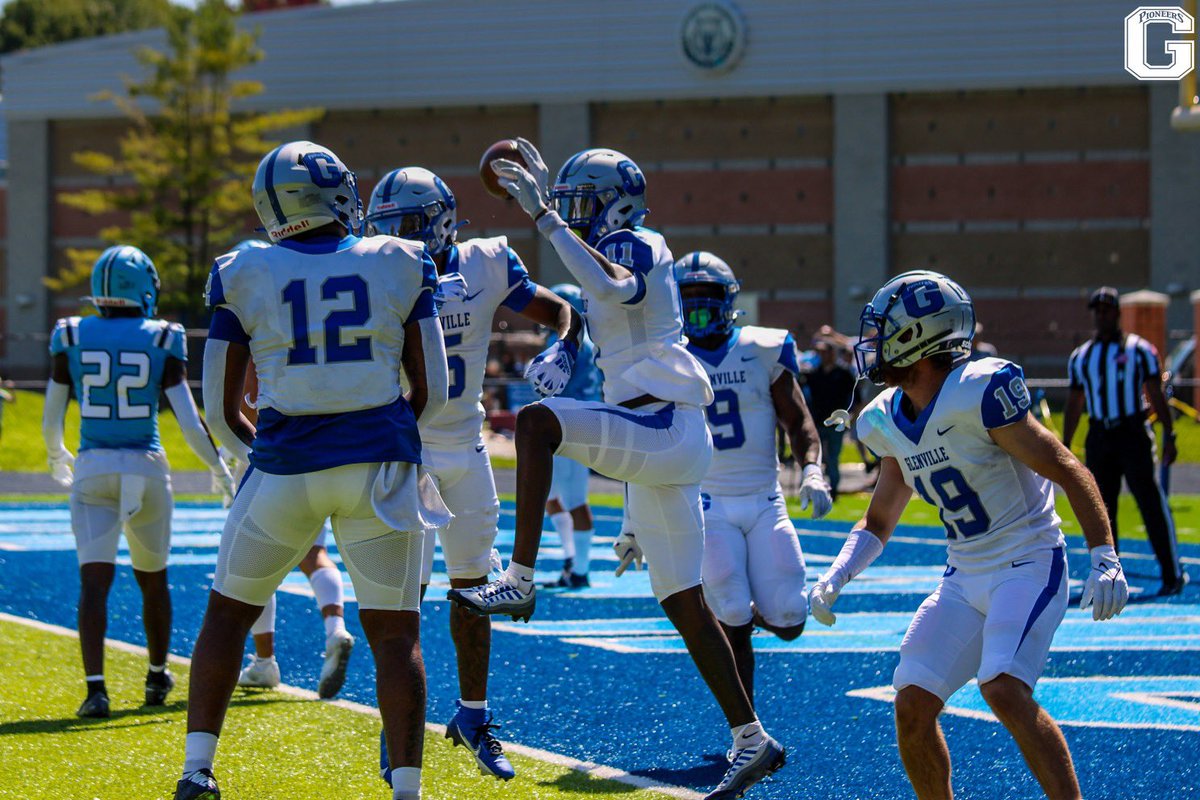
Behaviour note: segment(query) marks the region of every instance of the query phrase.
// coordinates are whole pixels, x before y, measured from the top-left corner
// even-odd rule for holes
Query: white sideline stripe
[[[574,758],[549,751],[509,742],[502,742],[506,751],[547,763],[584,773],[597,778],[615,781],[638,789],[651,790],[683,800],[703,800],[703,794],[687,788],[659,782],[649,778],[632,774],[616,768]],[[10,622],[57,635],[78,638],[78,632],[65,627],[0,612],[0,621]],[[378,718],[381,714],[377,708],[347,700],[331,700],[320,702]],[[120,651],[146,657],[149,653],[144,647],[123,641],[105,638],[105,645]],[[288,695],[311,700],[319,700],[316,692],[281,683],[275,690]],[[445,735],[447,726],[427,722],[425,726],[427,730],[441,736]],[[191,659],[170,653],[167,659],[172,663],[190,666]]]

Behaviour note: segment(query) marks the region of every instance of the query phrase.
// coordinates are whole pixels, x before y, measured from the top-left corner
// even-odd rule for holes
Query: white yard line
[[[521,755],[529,758],[587,774],[597,778],[612,780],[639,789],[650,790],[683,800],[702,800],[703,794],[687,788],[662,783],[649,778],[632,774],[616,768],[574,758],[549,751],[504,741],[505,752]],[[74,638],[78,637],[77,630],[0,612],[0,621],[10,622],[53,634]],[[377,708],[347,700],[330,700],[328,704],[378,718],[381,714]],[[106,645],[118,650],[140,656],[148,656],[148,651],[144,647],[119,640],[105,639]],[[281,684],[276,690],[288,695],[311,700],[319,700],[316,692],[285,684]],[[169,662],[189,666],[192,659],[170,653]],[[444,737],[446,726],[433,723],[426,723],[426,729]]]

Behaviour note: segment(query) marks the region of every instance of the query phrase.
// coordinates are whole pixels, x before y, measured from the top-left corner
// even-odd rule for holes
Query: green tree
[[[0,17],[0,54],[67,41],[159,26],[166,20],[170,8],[168,0],[8,0]]]
[[[234,78],[234,73],[264,58],[255,33],[237,29],[238,12],[221,0],[200,0],[195,9],[173,6],[166,27],[167,49],[142,48],[136,55],[147,72],[141,79],[126,79],[125,94],[106,93],[97,99],[113,102],[129,120],[129,128],[120,140],[118,156],[91,151],[74,154],[77,163],[99,176],[131,179],[133,185],[88,189],[62,196],[61,202],[94,215],[120,212],[129,222],[104,228],[99,235],[107,243],[128,243],[143,248],[157,264],[164,285],[159,307],[193,323],[203,314],[203,289],[214,257],[228,250],[234,238],[250,228],[255,217],[249,188],[260,158],[278,143],[270,137],[314,121],[324,113],[319,109],[286,110],[269,113],[234,113],[232,106],[264,91],[260,82]],[[46,283],[56,291],[85,283],[98,250],[69,250],[70,266]]]

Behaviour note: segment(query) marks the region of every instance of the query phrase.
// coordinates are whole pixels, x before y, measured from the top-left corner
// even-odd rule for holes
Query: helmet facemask
[[[378,211],[368,216],[368,232],[423,242],[430,255],[437,255],[448,249],[454,242],[457,229],[456,211],[440,200],[417,206],[400,207]]]
[[[680,294],[684,333],[691,340],[727,335],[733,328],[737,315],[734,305],[736,294],[729,286],[711,281],[691,281],[680,285]],[[697,291],[684,291],[693,287],[702,287],[706,290],[703,294]]]

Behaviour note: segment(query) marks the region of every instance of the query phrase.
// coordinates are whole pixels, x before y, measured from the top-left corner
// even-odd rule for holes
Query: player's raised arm
[[[179,358],[170,357],[165,361],[162,385],[167,399],[176,417],[185,440],[194,453],[205,463],[227,501],[231,501],[234,493],[234,482],[228,468],[222,460],[206,426],[200,415],[186,380],[186,366]]]
[[[1062,487],[1081,526],[1090,551],[1092,564],[1081,600],[1081,608],[1093,607],[1093,618],[1099,620],[1108,619],[1120,613],[1128,599],[1127,583],[1115,550],[1108,518],[1094,477],[1070,450],[1030,414],[1026,414],[1018,421],[1006,426],[990,429],[989,434],[999,447],[1034,471]]]
[[[637,273],[619,264],[615,264],[573,233],[557,212],[547,207],[534,177],[520,165],[506,160],[498,160],[493,164],[502,184],[534,221],[539,231],[552,245],[564,264],[587,293],[603,303],[633,303],[644,294],[644,282]]]
[[[832,625],[837,620],[831,609],[842,588],[871,564],[882,552],[912,494],[912,489],[905,483],[899,463],[892,457],[883,457],[880,464],[880,475],[867,509],[862,519],[855,525],[835,560],[810,591],[810,611],[821,624]]]
[[[802,510],[812,505],[812,515],[815,520],[824,517],[832,508],[832,499],[829,485],[823,474],[820,438],[800,387],[792,371],[784,369],[781,374],[771,385],[771,394],[778,421],[787,434],[794,456],[803,467],[800,497]]]

